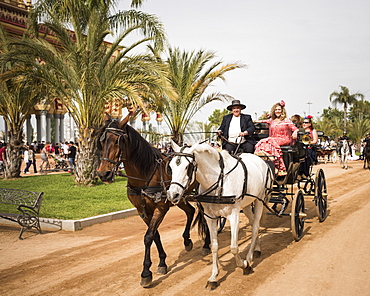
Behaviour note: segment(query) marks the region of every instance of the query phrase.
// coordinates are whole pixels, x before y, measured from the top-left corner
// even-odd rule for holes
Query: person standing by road
[[[72,172],[73,169],[75,169],[75,164],[76,150],[77,150],[75,146],[73,141],[72,140],[69,144],[68,153],[68,159],[70,172]]]
[[[33,168],[35,175],[37,172],[35,160],[35,155],[34,151],[33,146],[31,146],[27,145],[26,149],[24,152],[24,161],[26,164],[26,168],[25,166],[24,172],[25,174],[29,173],[29,169],[32,164],[33,164]]]
[[[0,170],[3,171],[4,171],[4,170],[6,163],[6,148],[7,144],[6,143],[2,143],[1,147],[0,148]]]

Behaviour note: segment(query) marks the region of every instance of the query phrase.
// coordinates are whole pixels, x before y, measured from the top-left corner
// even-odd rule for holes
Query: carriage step
[[[281,192],[289,190],[288,189],[288,187],[281,187],[275,186],[274,188],[273,186],[273,191],[276,192]]]
[[[270,203],[276,203],[283,204],[286,202],[281,198],[277,198],[271,197],[269,200]]]

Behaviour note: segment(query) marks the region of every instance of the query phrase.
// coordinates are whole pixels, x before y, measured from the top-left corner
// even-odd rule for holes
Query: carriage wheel
[[[302,237],[303,236],[305,217],[306,219],[305,209],[304,196],[302,190],[299,190],[298,194],[297,194],[296,198],[293,198],[291,213],[291,223],[292,233],[295,240],[295,241],[299,241]]]
[[[337,153],[334,149],[332,153],[331,152],[331,157],[332,163],[336,163],[337,161]]]
[[[325,177],[324,172],[321,168],[316,175],[315,185],[315,200],[316,210],[318,217],[319,221],[322,222],[326,219],[327,215],[327,192],[326,181]]]

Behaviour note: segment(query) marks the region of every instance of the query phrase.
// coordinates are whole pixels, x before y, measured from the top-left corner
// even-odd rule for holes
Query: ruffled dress
[[[264,151],[274,156],[275,158],[275,164],[276,168],[280,171],[285,171],[286,169],[282,156],[283,154],[280,146],[291,145],[293,141],[292,134],[294,131],[298,129],[291,120],[287,118],[277,123],[271,119],[261,121],[269,124],[269,137],[262,139],[256,144],[255,149],[255,153],[262,151]]]

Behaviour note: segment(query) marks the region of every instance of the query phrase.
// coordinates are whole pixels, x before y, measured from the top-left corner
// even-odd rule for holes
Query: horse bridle
[[[189,166],[187,170],[188,180],[185,186],[177,182],[170,182],[176,185],[183,189],[183,193],[189,188],[192,182],[191,176],[195,175],[197,168],[197,164],[195,160],[195,155],[193,154],[181,152],[187,147],[185,146],[179,152],[175,152],[171,155],[177,156],[176,164],[179,165],[181,161],[180,157],[185,157],[189,163]],[[219,188],[218,196],[222,197],[223,187],[224,177],[233,171],[237,166],[240,161],[239,159],[236,164],[229,172],[225,174],[224,171],[225,166],[223,158],[221,153],[217,153],[219,154],[219,161],[220,173],[216,182],[203,192],[195,196],[201,196],[206,195],[215,190]],[[189,157],[193,159],[191,163],[188,158]]]
[[[128,136],[126,131],[124,127],[123,129],[111,127],[110,126],[113,122],[113,121],[109,123],[109,124],[101,136],[100,135],[99,141],[104,142],[106,137],[106,133],[111,133],[117,136],[118,136],[118,146],[120,150],[119,156],[117,161],[104,157],[102,157],[99,159],[107,161],[113,164],[114,164],[114,168],[112,171],[115,175],[118,170],[119,166],[123,160],[125,160],[123,156],[123,147],[121,147],[121,143],[124,144],[125,140]],[[149,179],[149,180],[144,179],[126,175],[124,174],[118,174],[121,176],[130,178],[140,180],[146,181],[147,184],[149,184],[155,173],[157,169],[157,167],[162,165],[163,161],[160,157],[157,161],[156,167],[153,172]],[[166,188],[163,180],[163,176],[161,174],[161,181],[158,181],[164,189],[165,190]],[[147,185],[144,187],[146,188],[149,186]]]
[[[195,160],[195,155],[188,153],[186,153],[182,152],[186,146],[182,147],[181,152],[177,152],[172,153],[172,155],[177,157],[176,161],[176,165],[179,166],[181,163],[181,157],[185,157],[185,158],[189,163],[188,169],[187,170],[188,180],[185,186],[184,186],[180,183],[171,181],[170,185],[174,184],[178,186],[184,190],[184,192],[188,190],[193,180],[193,176],[195,175],[197,168],[197,164]],[[187,159],[189,158],[193,159],[191,160]]]
[[[115,165],[114,166],[113,173],[115,173],[123,159],[123,147],[121,150],[120,143],[124,143],[124,139],[128,137],[127,136],[126,130],[112,127],[109,126],[114,122],[112,121],[104,131],[100,138],[99,137],[99,141],[104,142],[106,138],[106,133],[111,133],[117,136],[118,136],[118,144],[120,151],[119,156],[117,161],[115,161],[109,158],[103,157],[101,157],[101,160],[105,160]]]

